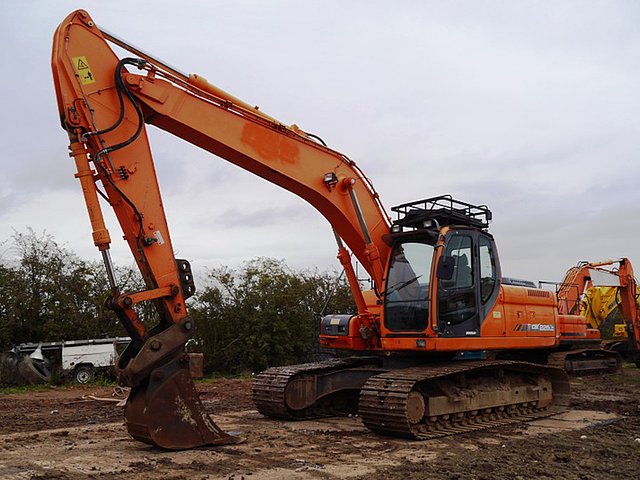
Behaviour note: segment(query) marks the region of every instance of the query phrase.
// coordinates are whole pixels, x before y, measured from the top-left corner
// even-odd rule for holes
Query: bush
[[[198,350],[205,354],[205,369],[225,372],[260,371],[270,366],[298,363],[307,359],[313,350],[319,330],[319,320],[326,303],[328,311],[353,312],[354,306],[346,283],[334,273],[294,272],[284,262],[266,258],[259,258],[246,263],[238,272],[224,267],[212,270],[209,277],[210,282],[197,297],[191,311],[197,326],[195,338]],[[327,304],[327,299],[334,289],[331,301]]]
[[[190,348],[205,354],[205,372],[234,373],[263,370],[269,366],[298,363],[309,359],[317,344],[320,316],[325,313],[355,313],[355,307],[348,287],[343,277],[336,272],[296,271],[288,267],[284,261],[266,258],[255,258],[236,270],[221,266],[210,271],[208,284],[190,301],[190,312],[196,324],[196,334]],[[53,237],[44,233],[39,235],[30,230],[26,233],[15,233],[10,244],[11,258],[0,263],[0,352],[20,343],[69,340],[127,335],[113,313],[104,307],[104,301],[109,294],[109,288],[103,264],[83,260],[54,241]],[[117,274],[122,291],[144,290],[144,282],[135,268],[118,268]],[[135,309],[147,326],[156,323],[157,314],[151,301]]]

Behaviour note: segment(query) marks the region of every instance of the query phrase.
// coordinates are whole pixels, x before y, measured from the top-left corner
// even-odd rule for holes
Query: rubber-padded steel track
[[[331,397],[319,400],[316,404],[301,410],[293,410],[287,406],[285,391],[287,386],[297,377],[304,375],[315,374],[319,375],[332,371],[359,367],[375,363],[371,358],[361,358],[333,359],[327,361],[280,367],[272,367],[257,375],[252,386],[254,403],[261,414],[269,417],[283,419],[297,419],[314,418],[344,414],[349,412],[341,411],[344,405],[335,398]]]
[[[393,370],[373,376],[367,381],[360,394],[359,413],[365,426],[377,433],[392,436],[423,440],[529,420],[554,414],[561,410],[560,406],[568,404],[569,385],[567,375],[563,370],[524,362],[502,361],[481,361],[408,368]],[[429,412],[429,391],[434,389],[438,381],[447,383],[466,375],[473,375],[481,382],[484,374],[489,384],[505,372],[531,383],[527,388],[534,392],[539,388],[532,379],[543,378],[552,386],[552,402],[539,402],[530,400],[521,402],[516,400],[511,404],[503,404],[465,411],[458,411],[454,414],[434,415]],[[466,399],[452,395],[445,397],[444,405],[467,401],[475,392],[468,390],[461,393]],[[498,393],[505,390],[503,386],[496,389]],[[493,395],[490,387],[486,390]]]
[[[622,368],[622,357],[619,352],[611,350],[589,348],[550,353],[547,362],[548,365],[565,369],[569,375],[588,375],[608,373],[614,373],[618,371]]]

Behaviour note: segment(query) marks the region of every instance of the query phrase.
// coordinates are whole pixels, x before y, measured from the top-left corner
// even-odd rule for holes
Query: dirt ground
[[[255,411],[251,401],[250,382],[242,380],[221,380],[197,384],[205,406],[223,428],[247,440],[239,445],[174,452],[162,451],[134,441],[128,436],[122,421],[122,408],[115,402],[86,399],[87,394],[111,399],[111,387],[59,387],[40,392],[0,395],[0,478],[41,479],[125,478],[130,479],[162,478],[167,479],[326,479],[347,478],[372,480],[393,478],[410,479],[525,479],[532,478],[601,479],[638,478],[640,464],[640,369],[626,368],[619,375],[573,378],[572,408],[568,412],[532,422],[421,442],[380,437],[368,432],[356,417],[297,422],[287,422],[265,419]]]

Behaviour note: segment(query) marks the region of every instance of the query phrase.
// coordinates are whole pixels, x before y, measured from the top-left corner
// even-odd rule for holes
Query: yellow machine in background
[[[628,336],[625,323],[621,313],[619,310],[621,302],[619,295],[619,287],[613,287],[595,286],[588,289],[581,301],[580,306],[580,315],[584,316],[589,324],[594,328],[598,328],[603,334],[603,338],[625,338]],[[636,302],[640,309],[640,302],[637,300],[640,296],[640,289],[636,288]]]

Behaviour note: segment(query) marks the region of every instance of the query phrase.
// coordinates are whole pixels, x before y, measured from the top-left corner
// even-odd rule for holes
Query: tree
[[[22,306],[26,300],[27,285],[22,277],[17,270],[6,265],[0,264],[0,298],[0,352],[12,347],[16,338],[22,337]]]
[[[0,298],[0,340],[2,349],[24,342],[55,341],[118,335],[123,335],[124,331],[115,320],[114,314],[103,306],[108,292],[108,285],[103,266],[95,262],[86,262],[56,243],[52,236],[45,233],[39,234],[30,229],[25,233],[16,232],[12,238],[13,262],[5,261],[0,270],[0,284],[3,294]]]
[[[258,258],[246,263],[238,272],[224,267],[210,271],[210,283],[198,296],[191,310],[197,326],[195,339],[197,348],[205,353],[206,368],[219,371],[261,371],[269,366],[298,363],[307,358],[312,351],[318,331],[319,316],[337,275],[310,272],[302,273],[291,270],[284,262],[267,258]],[[347,310],[353,311],[353,302],[344,299],[344,283],[333,301],[335,305],[343,301]]]
[[[209,283],[189,302],[190,314],[196,322],[196,333],[190,348],[205,353],[206,369],[224,372],[259,371],[269,366],[299,363],[309,359],[317,347],[320,317],[327,313],[356,313],[350,292],[342,275],[335,272],[295,271],[282,261],[257,257],[236,270],[221,266],[210,271]],[[14,233],[11,245],[12,259],[0,261],[0,351],[24,342],[57,341],[127,335],[114,314],[103,305],[110,292],[104,267],[101,263],[82,260],[72,252],[56,243],[52,236],[45,233],[39,234],[30,229],[25,233]],[[134,292],[146,288],[136,267],[117,268],[116,275],[122,292]],[[152,301],[135,307],[141,319],[149,327],[156,323],[157,317]]]

